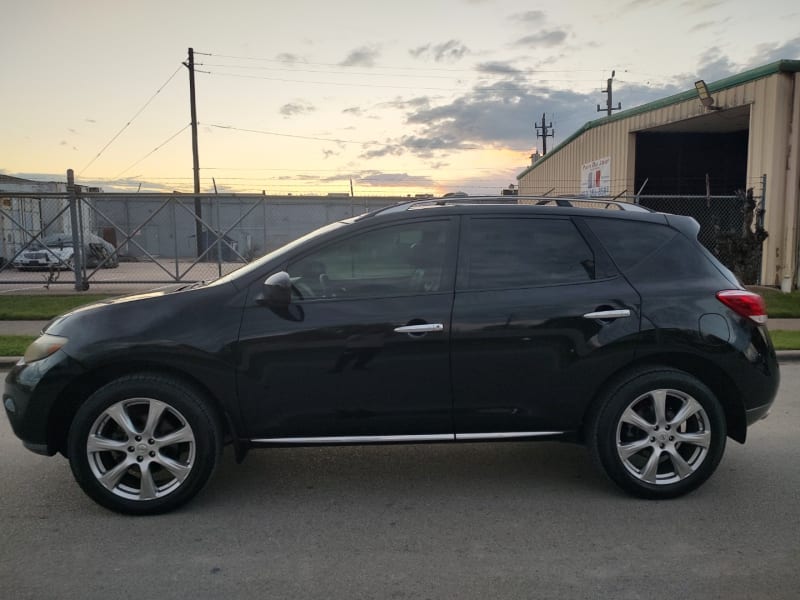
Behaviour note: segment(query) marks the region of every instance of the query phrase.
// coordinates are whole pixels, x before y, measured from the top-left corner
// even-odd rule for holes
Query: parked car
[[[72,270],[74,263],[74,247],[71,233],[55,233],[33,242],[13,260],[13,266],[20,270],[37,269],[61,269]],[[83,236],[84,244],[84,255],[87,267],[94,268],[101,264],[106,268],[116,268],[119,264],[114,246],[100,237],[86,232]]]
[[[240,461],[251,448],[337,444],[559,440],[584,443],[600,467],[625,491],[646,498],[665,499],[688,493],[709,478],[721,460],[728,437],[744,443],[748,426],[767,415],[780,381],[762,298],[746,290],[697,240],[698,224],[691,218],[650,212],[632,205],[561,200],[550,205],[512,205],[440,200],[398,205],[325,226],[212,283],[113,299],[76,310],[52,321],[7,376],[4,403],[11,425],[26,447],[41,454],[67,456],[77,482],[97,503],[119,512],[139,514],[164,512],[185,503],[204,486],[228,442]]]

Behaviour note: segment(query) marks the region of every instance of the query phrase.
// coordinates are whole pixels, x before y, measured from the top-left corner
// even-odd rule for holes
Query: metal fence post
[[[73,246],[73,262],[72,266],[74,278],[74,289],[77,291],[86,291],[89,287],[88,282],[83,277],[83,251],[82,253],[83,245],[78,213],[79,209],[74,180],[74,171],[71,169],[67,169],[67,187],[71,226],[71,230]]]

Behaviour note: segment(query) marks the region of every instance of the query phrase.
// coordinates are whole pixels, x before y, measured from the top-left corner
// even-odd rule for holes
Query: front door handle
[[[400,326],[395,328],[394,332],[400,333],[417,334],[444,331],[444,326],[440,323],[434,323],[430,324],[424,324]]]
[[[608,320],[629,317],[631,313],[629,309],[617,309],[613,310],[606,310],[587,313],[583,315],[583,318],[601,320]]]

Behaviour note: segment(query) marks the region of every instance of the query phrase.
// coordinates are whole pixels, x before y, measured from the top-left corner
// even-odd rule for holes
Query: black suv
[[[584,443],[609,477],[628,492],[647,498],[672,498],[696,488],[711,475],[722,458],[727,436],[744,443],[748,426],[768,413],[780,380],[762,298],[747,291],[697,240],[698,224],[690,218],[650,212],[633,205],[542,200],[510,205],[497,202],[427,201],[398,205],[323,227],[212,283],[119,298],[81,308],[51,322],[7,377],[4,405],[15,432],[35,453],[67,455],[76,480],[91,498],[112,510],[136,514],[163,512],[186,502],[206,484],[225,444],[231,442],[240,461],[252,447],[333,444],[561,440]]]

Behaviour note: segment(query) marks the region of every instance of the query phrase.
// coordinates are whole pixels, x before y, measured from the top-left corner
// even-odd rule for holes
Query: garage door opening
[[[638,132],[636,136],[635,175],[635,189],[640,190],[644,184],[643,195],[706,195],[707,191],[713,196],[729,195],[746,188],[749,127],[749,105],[734,109],[710,113],[704,116]]]

